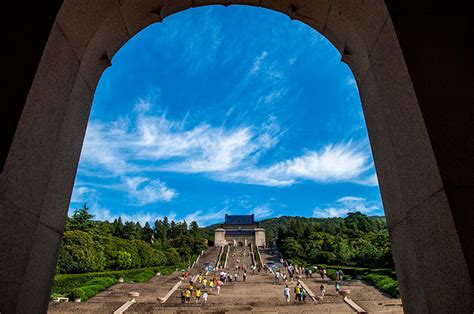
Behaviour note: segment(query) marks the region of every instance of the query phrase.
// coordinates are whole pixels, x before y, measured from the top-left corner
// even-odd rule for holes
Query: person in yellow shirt
[[[207,279],[204,278],[202,282],[203,284],[203,291],[206,291],[207,287],[207,283],[208,283]]]
[[[213,280],[209,281],[209,284],[210,292],[213,293],[214,282],[212,281]]]
[[[199,283],[201,283],[203,279],[202,275],[199,275],[198,280]]]
[[[198,288],[197,287],[195,294],[195,302],[198,304],[200,304],[201,292],[202,291]]]
[[[191,296],[191,292],[188,288],[185,293],[185,297],[186,303],[189,303]]]

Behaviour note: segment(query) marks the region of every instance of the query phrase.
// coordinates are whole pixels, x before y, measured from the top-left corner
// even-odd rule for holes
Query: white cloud
[[[141,212],[130,214],[125,213],[121,213],[115,214],[111,213],[109,209],[100,207],[99,203],[93,203],[90,207],[90,213],[94,215],[94,220],[105,221],[105,220],[112,221],[120,217],[123,223],[127,221],[138,222],[143,226],[147,222],[153,226],[153,223],[157,220],[163,220],[165,216],[168,216],[169,221],[176,220],[176,212],[170,212],[166,215],[161,215],[157,215],[151,212]]]
[[[255,162],[263,152],[277,145],[280,130],[275,118],[270,116],[267,122],[259,127],[242,125],[231,129],[226,129],[222,127],[213,127],[206,123],[202,123],[186,130],[182,121],[174,121],[167,119],[165,114],[159,116],[145,115],[138,112],[135,125],[131,125],[127,119],[121,122],[105,123],[98,121],[90,121],[81,158],[81,169],[88,170],[95,170],[97,175],[110,174],[115,176],[153,170],[158,171],[168,171],[189,173],[204,172],[220,172],[239,167],[244,164]],[[148,162],[147,166],[137,164],[144,159]],[[141,103],[140,108],[148,107]]]
[[[199,226],[206,226],[214,223],[221,222],[225,216],[225,214],[231,214],[231,212],[228,208],[224,208],[216,212],[212,210],[205,210],[207,211],[199,210],[195,211],[187,215],[183,218],[188,224],[193,221],[197,222]]]
[[[254,208],[249,214],[251,214],[253,213],[256,219],[261,219],[266,218],[270,216],[274,213],[274,210],[270,208],[268,204],[264,204],[266,205],[259,206]]]
[[[71,198],[71,202],[74,203],[83,203],[87,202],[90,198],[95,198],[97,192],[96,190],[86,186],[75,185],[73,191]]]
[[[315,208],[313,211],[313,217],[318,218],[324,218],[341,217],[347,214],[349,211],[348,209],[341,207],[343,208],[328,207],[330,208]]]
[[[261,65],[265,58],[267,57],[268,53],[267,51],[263,51],[255,60],[251,69],[249,73],[251,75],[255,75],[260,71]]]
[[[335,201],[335,203],[329,204],[324,207],[317,207],[313,209],[313,217],[320,218],[337,217],[341,217],[345,216],[348,212],[360,212],[366,214],[370,214],[380,209],[380,207],[375,202],[367,201],[365,198],[353,196],[344,196]]]
[[[365,201],[365,198],[352,196],[345,196],[340,198],[339,199],[335,201],[339,203],[356,202],[361,202]]]
[[[188,128],[184,121],[174,121],[167,118],[165,112],[159,115],[152,115],[153,104],[148,104],[154,100],[151,97],[139,100],[133,117],[124,117],[112,122],[90,121],[81,157],[79,172],[89,176],[115,178],[121,182],[102,187],[126,192],[132,204],[142,206],[157,202],[170,201],[177,197],[178,193],[164,182],[146,174],[157,172],[205,173],[211,178],[219,181],[268,186],[289,186],[307,180],[323,183],[338,182],[349,182],[366,185],[376,185],[376,175],[366,173],[373,170],[368,144],[349,141],[344,143],[329,144],[319,150],[309,150],[299,156],[265,165],[259,165],[261,156],[278,144],[280,137],[284,134],[274,116],[268,117],[267,122],[259,126],[239,125],[232,128],[215,127],[204,122]],[[83,186],[95,187],[100,185],[89,182]]]
[[[361,145],[356,145],[351,142],[333,145],[328,145],[318,152],[314,151],[308,151],[302,156],[279,162],[265,168],[252,167],[239,170],[218,175],[216,178],[223,181],[227,181],[270,186],[285,186],[292,185],[301,180],[310,180],[316,182],[348,182],[361,183],[359,177],[372,167],[369,154]]]
[[[167,185],[159,180],[153,180],[143,177],[125,177],[126,188],[124,189],[129,195],[129,196],[136,204],[141,206],[158,202],[159,201],[170,201],[176,197],[178,193],[172,189],[168,188]]]

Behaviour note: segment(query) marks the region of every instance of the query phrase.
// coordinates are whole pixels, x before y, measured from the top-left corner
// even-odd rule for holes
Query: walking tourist
[[[247,275],[246,271],[244,271],[243,276],[243,282],[246,282]]]
[[[296,286],[294,292],[295,290],[295,301],[301,301],[301,288],[299,284],[299,282]]]
[[[326,292],[326,290],[324,286],[324,285],[321,284],[320,289],[321,298],[323,299]]]
[[[207,292],[204,292],[202,296],[203,298],[203,304],[206,304],[208,299],[208,295]]]
[[[288,304],[290,301],[290,290],[288,286],[289,285],[286,285],[283,292],[286,300]]]
[[[202,292],[201,291],[199,288],[197,288],[195,294],[195,302],[198,304],[200,304],[200,300]]]
[[[340,286],[338,282],[336,282],[335,285],[336,294],[339,296],[340,292]]]
[[[307,294],[306,293],[305,289],[303,288],[301,288],[300,297],[301,295],[302,302],[305,302]]]
[[[237,282],[237,278],[238,276],[237,271],[234,275],[234,282],[236,283]]]
[[[181,303],[184,304],[185,302],[185,293],[184,289],[181,289]]]
[[[188,289],[186,289],[185,294],[185,300],[187,304],[189,303],[191,296],[191,291]]]
[[[341,268],[339,271],[339,280],[343,280],[344,273],[343,272]]]
[[[214,281],[210,280],[212,281],[209,281],[209,289],[210,293],[213,293]]]

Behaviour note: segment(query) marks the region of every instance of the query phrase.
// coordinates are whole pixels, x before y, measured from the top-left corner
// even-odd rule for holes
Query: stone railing
[[[221,245],[219,254],[217,260],[215,267],[217,271],[218,270],[220,265],[221,265],[221,261],[222,255],[224,251],[224,246],[222,246]]]
[[[227,250],[225,258],[224,267],[225,268],[227,267],[227,263],[230,250],[230,248],[228,244],[227,246]]]
[[[254,247],[252,243],[250,245],[251,251],[252,265],[255,266],[256,266],[256,262],[255,258]]]

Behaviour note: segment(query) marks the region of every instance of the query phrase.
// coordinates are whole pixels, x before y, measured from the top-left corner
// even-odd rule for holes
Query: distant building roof
[[[226,214],[225,217],[225,223],[223,224],[230,225],[245,225],[256,224],[256,223],[254,219],[254,214],[248,215],[230,215]]]

